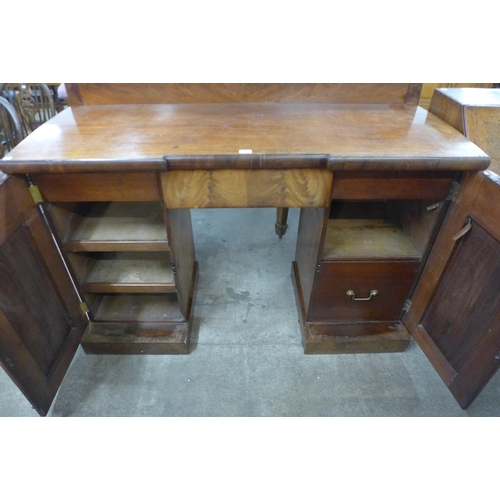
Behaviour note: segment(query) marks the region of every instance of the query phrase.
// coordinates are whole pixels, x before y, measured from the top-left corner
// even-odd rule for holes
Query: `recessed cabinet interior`
[[[82,339],[82,346],[87,353],[147,353],[152,354],[187,353],[189,349],[190,296],[193,292],[195,276],[194,250],[190,228],[190,215],[188,211],[169,214],[158,199],[154,201],[129,201],[133,196],[123,189],[109,191],[107,202],[99,190],[90,186],[82,196],[75,194],[76,201],[48,201],[46,208],[63,251],[68,266],[88,310],[90,324]],[[175,243],[176,238],[182,242],[178,263],[191,268],[192,276],[186,281],[176,280]],[[52,186],[47,191],[42,184],[41,194],[56,200],[61,198]],[[184,235],[175,237],[180,228]],[[183,228],[177,220],[181,214]],[[101,176],[101,180],[106,182],[106,176]]]

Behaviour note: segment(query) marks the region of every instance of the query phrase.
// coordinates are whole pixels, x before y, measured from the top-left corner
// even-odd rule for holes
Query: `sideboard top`
[[[8,161],[2,162],[2,170],[11,173],[84,171],[159,170],[167,168],[169,158],[182,158],[187,162],[200,158],[225,159],[224,165],[230,165],[232,159],[279,156],[283,159],[293,156],[322,156],[329,168],[337,170],[391,169],[408,170],[481,170],[488,166],[489,158],[483,151],[448,124],[418,106],[379,104],[250,103],[214,103],[208,104],[143,104],[79,106],[65,110],[33,132],[12,151]],[[223,163],[212,161],[215,169]]]

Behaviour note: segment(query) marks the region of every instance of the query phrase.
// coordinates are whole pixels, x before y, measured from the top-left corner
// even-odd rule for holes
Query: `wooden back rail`
[[[358,104],[399,104],[418,105],[422,84],[410,84],[406,83],[384,84],[360,83],[355,84],[337,83],[187,83],[109,83],[104,84],[86,83],[68,83],[66,87],[68,95],[68,102],[71,106],[107,104],[141,104],[208,103],[315,103]]]

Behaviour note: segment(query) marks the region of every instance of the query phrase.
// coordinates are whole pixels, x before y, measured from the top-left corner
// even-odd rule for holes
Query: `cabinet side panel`
[[[23,221],[26,215],[33,207],[34,203],[27,189],[27,182],[22,178],[11,176],[7,181],[0,185],[0,245],[2,245],[12,233]]]
[[[195,264],[195,255],[191,217],[190,209],[180,209],[178,210],[165,210],[165,217],[167,225],[168,239],[170,243],[171,259],[173,265],[175,282],[180,310],[183,315],[186,319],[189,317],[192,304],[194,289],[196,265]]]
[[[498,105],[493,107],[465,107],[465,114],[468,138],[477,145],[491,157],[491,162],[489,169],[500,175],[500,114]]]
[[[455,128],[461,133],[464,134],[464,129],[465,127],[464,122],[463,109],[461,104],[442,91],[438,89],[434,89],[429,107],[429,112],[437,116]]]
[[[320,257],[319,253],[322,246],[328,213],[328,210],[321,208],[303,208],[300,212],[299,226],[295,259],[297,263],[297,269],[306,310],[308,310],[315,274],[316,276],[316,267]]]

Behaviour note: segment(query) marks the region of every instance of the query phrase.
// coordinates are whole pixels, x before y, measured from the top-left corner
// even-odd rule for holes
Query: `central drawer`
[[[412,286],[419,267],[419,261],[415,260],[407,261],[362,261],[322,262],[316,277],[307,320],[315,322],[357,321],[392,321],[400,318],[403,306]]]

